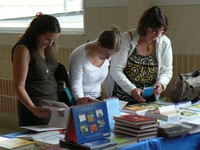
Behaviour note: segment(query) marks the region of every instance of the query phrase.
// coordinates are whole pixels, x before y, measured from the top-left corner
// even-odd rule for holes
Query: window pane
[[[21,30],[26,28],[34,17],[37,12],[41,12],[44,14],[50,14],[56,17],[59,21],[63,30],[66,31],[72,29],[79,29],[77,30],[83,29],[83,0],[17,0],[19,1],[11,0],[0,0],[0,30],[3,28],[9,28],[10,30],[14,30],[16,29]]]

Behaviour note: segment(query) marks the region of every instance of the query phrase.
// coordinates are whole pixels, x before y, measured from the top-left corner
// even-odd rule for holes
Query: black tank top
[[[57,101],[57,83],[55,79],[54,74],[58,64],[57,63],[57,62],[52,63],[48,63],[41,57],[37,62],[31,63],[29,65],[29,70],[27,76],[25,88],[26,89],[28,94],[34,103],[36,103],[40,100],[42,99],[49,100]]]
[[[28,94],[35,106],[42,106],[46,103],[42,100],[47,100],[58,101],[57,90],[57,83],[54,76],[55,71],[57,67],[57,62],[51,63],[53,64],[47,63],[41,56],[41,59],[34,63],[30,63],[29,65],[29,69],[25,85],[25,88]],[[19,126],[38,125],[43,125],[48,123],[50,118],[39,118],[36,116],[22,104],[23,103],[18,102],[18,110]]]

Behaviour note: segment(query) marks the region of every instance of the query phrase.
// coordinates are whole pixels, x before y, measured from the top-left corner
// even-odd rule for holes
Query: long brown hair
[[[35,17],[32,21],[29,26],[26,30],[24,34],[20,37],[18,41],[14,46],[12,49],[12,61],[13,59],[13,55],[15,47],[22,44],[23,45],[25,45],[28,49],[30,54],[31,62],[36,62],[39,56],[38,42],[37,40],[38,36],[42,35],[48,32],[59,33],[61,32],[61,28],[59,23],[57,19],[54,17],[50,15],[44,15],[41,13],[37,13]],[[45,51],[46,59],[46,61],[50,63],[55,61],[56,59],[54,55],[52,50],[55,45],[55,41],[51,47],[47,47]]]

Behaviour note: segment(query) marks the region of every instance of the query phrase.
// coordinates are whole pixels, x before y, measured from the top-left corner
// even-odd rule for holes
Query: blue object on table
[[[23,135],[29,133],[35,133],[35,131],[25,130],[21,131],[18,131],[16,132],[3,135],[2,134],[3,137],[12,138],[16,138],[18,136]]]
[[[153,91],[156,89],[153,87],[147,87],[143,89],[142,96],[143,98],[151,96],[153,93]]]

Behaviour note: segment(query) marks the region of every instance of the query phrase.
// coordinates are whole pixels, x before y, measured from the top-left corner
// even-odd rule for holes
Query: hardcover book
[[[122,115],[118,117],[114,117],[114,120],[117,121],[128,123],[130,123],[134,125],[140,125],[152,123],[156,123],[156,119],[150,117],[138,115],[136,114],[129,114],[125,115]]]
[[[143,137],[153,135],[157,135],[157,131],[153,131],[141,133],[136,133],[124,130],[116,128],[115,127],[114,132],[117,133],[123,134],[135,137]]]
[[[35,144],[34,142],[18,138],[12,138],[0,137],[0,149],[3,150],[16,150],[29,149],[34,148]]]
[[[136,125],[130,123],[132,122],[128,123],[122,122],[121,121],[117,121],[116,123],[115,121],[115,126],[120,125],[118,126],[130,127],[134,129],[146,129],[156,127],[157,128],[159,124],[157,123],[159,122],[146,124]]]
[[[131,127],[124,126],[120,125],[115,125],[115,129],[119,129],[132,132],[135,133],[139,133],[137,134],[142,133],[154,131],[158,131],[156,130],[159,128],[155,127],[144,129],[135,129]]]
[[[169,123],[165,122],[165,123],[160,124],[158,128],[160,130],[158,131],[166,132],[175,131],[184,129],[183,128],[183,126],[179,124]]]
[[[65,140],[67,141],[76,143],[81,144],[101,139],[103,139],[106,137],[110,136],[110,129],[108,115],[106,102],[104,101],[99,101],[101,102],[92,103],[84,105],[79,105],[71,107],[70,117],[70,121],[69,124],[66,129]]]

